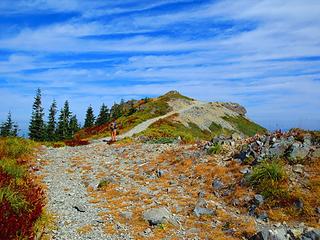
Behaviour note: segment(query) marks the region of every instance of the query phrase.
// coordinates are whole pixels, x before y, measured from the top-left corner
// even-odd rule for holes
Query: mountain
[[[129,101],[123,104],[122,108],[123,110],[122,116],[116,119],[120,129],[121,137],[143,136],[149,139],[170,138],[175,138],[179,137],[188,142],[200,139],[208,140],[215,136],[223,134],[226,135],[231,135],[235,133],[244,136],[252,136],[258,133],[263,133],[267,130],[246,117],[246,109],[242,106],[236,103],[226,102],[202,102],[182,95],[176,91],[171,91],[159,97],[148,99],[142,99],[138,101]],[[109,135],[109,124],[80,131],[77,135],[83,138],[97,138],[104,137]],[[129,106],[132,106],[133,111]]]

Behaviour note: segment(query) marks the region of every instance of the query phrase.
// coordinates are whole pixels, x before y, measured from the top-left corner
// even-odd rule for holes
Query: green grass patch
[[[139,124],[147,120],[160,116],[164,115],[169,112],[172,111],[167,103],[167,102],[158,99],[153,101],[148,102],[145,104],[143,104],[139,110],[128,116],[123,116],[117,119],[118,124],[122,125],[122,131],[126,132]]]
[[[234,128],[238,130],[244,134],[248,136],[253,136],[258,133],[265,133],[267,130],[261,126],[253,122],[242,116],[233,117],[231,116],[224,116],[223,119],[230,123]]]
[[[0,158],[11,158],[15,159],[19,158],[24,155],[27,155],[31,153],[35,144],[33,141],[28,140],[20,138],[2,138],[4,139],[0,139]]]
[[[167,102],[173,99],[183,99],[191,101],[195,100],[193,99],[188,97],[180,94],[180,93],[175,91],[171,91],[169,92],[164,95],[159,97],[158,99],[160,99]]]
[[[186,142],[193,142],[200,139],[210,140],[211,136],[211,132],[201,130],[198,126],[192,123],[189,123],[189,127],[184,126],[182,123],[173,121],[174,120],[166,119],[160,119],[160,120],[152,124],[149,128],[142,132],[137,135],[143,135],[149,137],[153,139],[170,138],[176,138],[180,136],[183,141]]]
[[[231,136],[234,131],[224,128],[220,125],[215,123],[216,122],[212,122],[209,128],[211,132],[212,136],[212,137],[217,136],[223,135],[227,136]]]
[[[168,144],[173,143],[177,140],[175,138],[165,137],[160,137],[162,138],[152,140],[151,142],[150,140],[150,143],[155,144]]]
[[[8,187],[4,187],[0,188],[0,203],[1,203],[6,200],[8,202],[15,213],[19,213],[18,212],[27,210],[29,206],[28,202],[22,197],[20,193],[12,190]]]
[[[24,166],[18,164],[16,160],[12,159],[1,159],[0,162],[0,169],[12,177],[16,179],[18,178],[22,178],[25,175],[26,171],[25,167],[22,167]]]
[[[268,162],[270,161],[265,160],[254,168],[251,174],[247,178],[248,183],[251,185],[259,192],[267,198],[271,198],[273,199],[289,197],[289,193],[283,183],[286,182],[288,177],[283,166],[283,164],[278,161],[274,161]]]
[[[221,153],[223,149],[221,145],[222,144],[216,143],[207,150],[207,153],[211,155],[213,154],[217,154]]]

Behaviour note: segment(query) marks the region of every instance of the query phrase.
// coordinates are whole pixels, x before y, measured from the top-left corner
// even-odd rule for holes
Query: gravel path
[[[57,229],[49,233],[53,239],[98,239],[135,239],[127,227],[114,219],[114,215],[108,212],[116,210],[107,205],[108,201],[127,196],[123,193],[130,191],[133,188],[145,191],[149,191],[145,186],[145,181],[136,181],[132,178],[138,173],[135,167],[145,165],[148,160],[153,158],[164,151],[169,147],[164,145],[154,148],[154,145],[123,147],[110,146],[104,143],[95,143],[90,145],[75,147],[51,148],[45,148],[39,158],[39,163],[41,167],[39,174],[44,176],[43,182],[47,185],[48,204],[47,205],[49,212],[53,213],[57,218]],[[100,181],[106,177],[112,177],[117,183],[117,190],[119,194],[111,198],[103,196],[94,202],[93,195],[104,193],[97,188]],[[126,151],[130,155],[125,155],[127,160],[123,159]],[[110,233],[107,225],[112,226]],[[134,202],[128,204],[134,206]],[[144,153],[148,153],[147,157]]]
[[[154,118],[148,120],[136,126],[127,132],[117,136],[117,139],[121,139],[127,137],[131,137],[135,134],[139,133],[145,130],[152,124],[158,121],[158,120],[166,118],[175,114],[180,114],[191,109],[192,108],[207,104],[208,103],[198,101],[194,101],[194,103],[184,108],[180,109],[176,111],[172,111],[164,115]],[[96,140],[95,141],[95,142],[104,141],[109,141],[110,139],[110,137],[106,138],[104,138]]]

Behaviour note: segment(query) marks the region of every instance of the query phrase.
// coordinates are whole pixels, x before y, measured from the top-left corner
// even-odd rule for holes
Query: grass
[[[34,230],[35,224],[39,218],[41,218],[44,201],[42,186],[37,177],[26,169],[34,164],[32,154],[37,144],[34,142],[26,139],[18,138],[1,138],[0,141],[0,220],[1,218],[0,230],[2,239],[33,239],[37,233]]]
[[[8,158],[17,159],[23,156],[23,155],[27,155],[31,153],[35,144],[33,141],[27,140],[20,138],[3,138],[1,139],[0,140],[0,158]]]
[[[223,119],[227,121],[235,128],[244,134],[248,136],[253,136],[258,133],[265,133],[267,130],[259,125],[253,122],[242,116],[233,117],[231,116],[224,116]]]
[[[210,132],[201,130],[196,124],[190,123],[189,122],[189,127],[184,126],[183,124],[174,120],[174,116],[170,116],[170,117],[165,119],[161,119],[149,126],[149,128],[142,132],[137,135],[143,135],[149,137],[153,139],[170,138],[176,138],[180,136],[183,141],[188,143],[193,142],[197,140],[202,139],[210,140],[211,136]]]
[[[25,167],[18,164],[16,160],[12,159],[1,159],[0,162],[0,168],[6,173],[12,177],[16,179],[18,178],[22,178],[25,175],[26,171]]]
[[[217,143],[216,143],[207,150],[207,153],[211,155],[214,154],[218,154],[222,152],[222,148],[221,144]]]
[[[56,222],[55,216],[43,209],[41,216],[36,220],[33,226],[33,233],[34,231],[36,238],[34,239],[48,240],[52,238],[48,235],[48,231],[49,232],[56,229],[55,220]]]
[[[289,198],[287,189],[283,183],[287,180],[288,177],[285,171],[283,166],[280,162],[276,161],[269,162],[265,160],[260,164],[254,168],[251,174],[247,177],[247,181],[248,181],[250,185],[254,186],[257,191],[267,198],[276,199],[285,198]]]
[[[173,143],[177,140],[175,138],[165,137],[161,137],[161,138],[150,141],[150,143],[155,144],[168,144]]]
[[[221,125],[217,124],[214,122],[212,122],[209,128],[213,137],[216,136],[222,135],[231,136],[233,132],[233,131],[230,130],[222,127]]]
[[[28,209],[29,205],[29,204],[19,192],[14,191],[8,187],[4,187],[0,188],[0,203],[2,203],[6,200],[8,202],[15,213],[19,213],[20,211],[24,211]]]
[[[159,97],[160,100],[168,102],[169,101],[173,99],[183,99],[191,101],[195,100],[186,96],[182,95],[179,93],[175,91],[171,91],[169,92],[164,95]]]

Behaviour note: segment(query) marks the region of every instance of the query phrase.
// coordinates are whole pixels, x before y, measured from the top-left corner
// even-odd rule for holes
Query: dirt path
[[[141,167],[151,160],[155,158],[160,154],[171,147],[167,145],[148,145],[139,145],[123,147],[111,146],[104,143],[96,143],[85,146],[75,147],[51,148],[46,148],[39,158],[41,169],[40,174],[45,176],[43,181],[47,186],[48,203],[47,207],[50,212],[57,216],[57,229],[49,233],[53,239],[66,239],[70,240],[77,239],[135,239],[140,230],[143,234],[143,229],[131,229],[127,223],[120,221],[129,218],[133,214],[141,220],[142,210],[150,205],[145,203],[142,197],[148,195],[152,196],[155,194],[146,184],[141,178],[144,174]],[[112,183],[112,195],[108,193],[109,188],[101,192],[97,186],[102,179],[107,179],[108,183]],[[137,191],[131,199],[127,199],[128,194],[131,194],[133,190]],[[119,219],[115,218],[121,214],[126,217]],[[122,203],[127,202],[124,206],[118,202]],[[147,228],[148,224],[144,224]]]

